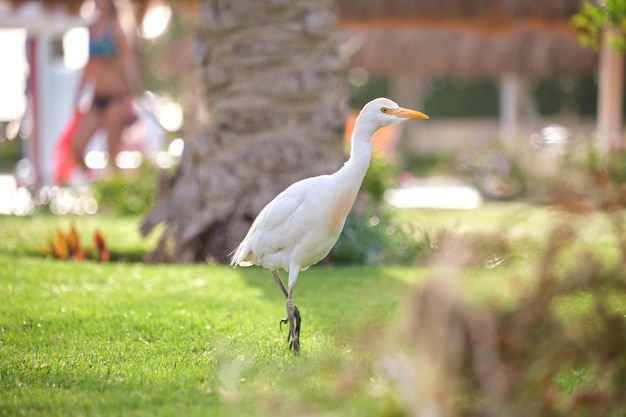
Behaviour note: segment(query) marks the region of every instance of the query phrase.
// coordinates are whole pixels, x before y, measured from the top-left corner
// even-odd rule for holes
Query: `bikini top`
[[[112,29],[105,30],[100,39],[96,39],[92,31],[90,29],[89,44],[89,55],[93,57],[111,57],[116,55],[117,49],[114,33]]]

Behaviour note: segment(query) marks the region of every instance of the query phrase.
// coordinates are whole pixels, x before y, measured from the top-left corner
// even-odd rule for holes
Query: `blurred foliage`
[[[577,162],[582,162],[584,167],[593,178],[598,179],[602,176],[606,176],[606,181],[610,181],[616,184],[626,184],[626,149],[622,148],[613,148],[608,152],[602,149],[599,143],[599,139],[595,138],[583,144],[583,159],[576,158],[576,152],[571,152],[568,156],[568,160],[575,164]]]
[[[416,177],[426,177],[440,175],[446,176],[454,173],[455,169],[455,159],[452,152],[445,152],[437,154],[419,154],[405,149],[402,145],[398,145],[398,151],[402,158],[400,165],[403,172],[407,172]]]
[[[369,265],[392,264],[411,264],[422,250],[426,241],[418,239],[418,235],[410,224],[399,222],[392,209],[388,206],[370,201],[365,203],[362,198],[355,206],[347,218],[343,231],[329,256],[328,261],[337,264],[364,264]]]
[[[361,187],[361,191],[369,194],[375,201],[380,202],[382,201],[384,193],[387,189],[397,186],[399,171],[397,165],[391,162],[386,155],[380,152],[373,152],[371,162],[362,184]]]
[[[559,175],[550,179],[551,185],[548,203],[565,208],[569,211],[580,213],[588,213],[594,210],[612,211],[626,207],[626,150],[617,148],[607,151],[599,137],[592,137],[570,143],[561,157]]]
[[[470,184],[476,187],[485,198],[493,200],[511,200],[516,198],[531,197],[528,192],[540,191],[536,188],[529,188],[528,184],[534,183],[532,170],[527,169],[528,150],[524,151],[508,149],[499,142],[486,151],[473,152],[457,155],[456,173],[461,176]]]
[[[599,43],[602,35],[603,29],[610,28],[614,30],[614,36],[611,40],[612,46],[620,53],[624,53],[626,49],[626,0],[604,0],[600,1],[584,1],[578,14],[572,16],[571,23],[578,32],[578,38],[581,44],[595,50],[599,50]]]
[[[383,201],[384,194],[387,189],[397,186],[399,171],[396,165],[390,162],[382,152],[374,152],[368,171],[362,184],[359,196],[355,205],[347,218],[343,231],[331,253],[329,260],[334,263],[341,264],[386,264],[393,263],[402,264],[411,263],[414,259],[422,244],[416,240],[414,230],[410,225],[399,223],[391,208],[386,205]]]
[[[129,172],[124,175],[117,175],[110,178],[103,178],[94,183],[94,194],[98,202],[99,210],[106,213],[124,216],[131,215],[146,214],[153,208],[156,196],[157,178],[157,169],[151,164],[145,161],[140,168],[134,172]]]
[[[532,95],[537,106],[537,110],[541,115],[564,114],[589,115],[595,115],[597,106],[597,83],[593,75],[578,78],[570,77],[556,77],[544,79],[531,79],[529,83]]]
[[[61,228],[57,228],[54,237],[46,236],[46,245],[41,248],[41,253],[49,257],[65,260],[69,260],[82,261],[86,259],[93,259],[102,262],[108,262],[110,258],[110,253],[103,236],[100,230],[96,230],[93,236],[94,248],[81,246],[81,240],[76,228],[75,223],[72,223],[68,232],[63,232]]]
[[[21,157],[21,141],[17,140],[3,139],[0,136],[0,169],[7,170],[11,170],[19,160]]]
[[[427,80],[427,87],[423,99],[423,103],[417,105],[420,109],[434,118],[477,117],[497,117],[499,113],[499,102],[497,80],[484,78],[464,79],[457,77],[435,77]],[[563,114],[594,115],[596,111],[597,82],[593,74],[583,77],[570,77],[528,78],[530,89],[540,115]],[[352,87],[349,104],[352,109],[359,109],[366,103],[374,97],[389,96],[391,79],[382,77],[372,77],[367,83],[360,87]],[[416,103],[399,103],[411,107]]]
[[[577,237],[574,226],[564,223],[553,230],[529,282],[519,289],[521,294],[516,303],[470,303],[463,289],[464,261],[477,242],[457,242],[446,250],[446,255],[437,260],[442,267],[416,292],[408,303],[395,345],[404,353],[386,357],[383,374],[388,388],[385,397],[388,408],[385,415],[424,415],[435,410],[437,416],[531,416],[535,417],[584,416],[619,417],[626,408],[626,320],[621,302],[626,296],[626,242],[622,216],[615,216],[613,224],[621,255],[613,262],[602,262],[584,236]]]
[[[371,77],[363,86],[358,87],[351,85],[350,86],[348,103],[350,108],[359,110],[372,99],[378,97],[385,97],[389,96],[389,85],[390,81],[389,78],[381,76]]]
[[[424,104],[424,112],[433,117],[463,117],[498,116],[498,94],[496,80],[489,78],[465,79],[454,77],[442,77],[432,79],[429,84],[430,88]]]
[[[478,189],[487,199],[502,200],[520,199],[539,204],[566,204],[575,198],[577,209],[573,210],[574,204],[567,211],[588,212],[595,209],[603,210],[626,206],[626,149],[613,149],[608,153],[598,137],[587,137],[575,138],[560,144],[547,144],[539,134],[533,134],[528,143],[519,143],[509,148],[495,143],[490,150],[459,155],[456,167],[457,172]]]

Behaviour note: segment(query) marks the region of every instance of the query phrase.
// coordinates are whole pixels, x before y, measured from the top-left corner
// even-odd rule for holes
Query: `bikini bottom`
[[[93,98],[92,105],[96,110],[100,112],[105,110],[110,105],[123,100],[125,93],[117,93],[115,94],[99,95],[95,95]]]

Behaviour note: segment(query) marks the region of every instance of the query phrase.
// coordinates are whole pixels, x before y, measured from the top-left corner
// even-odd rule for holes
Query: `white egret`
[[[429,119],[424,113],[399,107],[394,101],[384,98],[377,98],[365,104],[356,121],[351,140],[351,152],[348,161],[334,174],[307,178],[291,185],[265,206],[253,223],[244,239],[233,253],[230,263],[232,267],[258,265],[270,269],[286,298],[287,318],[280,323],[289,323],[290,330],[288,340],[296,355],[299,351],[300,314],[293,300],[293,291],[299,272],[320,261],[327,255],[335,244],[344,226],[346,218],[354,203],[370,162],[372,147],[372,137],[377,130],[385,126],[395,124],[410,118]],[[284,285],[278,274],[280,267],[288,272],[288,290]]]

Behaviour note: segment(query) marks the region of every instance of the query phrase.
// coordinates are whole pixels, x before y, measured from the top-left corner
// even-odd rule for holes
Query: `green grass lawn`
[[[301,274],[294,295],[303,317],[301,356],[293,357],[286,344],[287,327],[279,328],[279,320],[285,315],[284,298],[268,271],[258,267],[234,269],[221,265],[145,265],[138,261],[155,245],[155,236],[143,240],[137,230],[141,219],[99,216],[70,218],[41,215],[28,218],[0,217],[0,392],[0,416],[226,416],[313,415],[338,416],[387,415],[390,408],[381,373],[378,347],[395,332],[409,295],[436,267],[427,266],[315,266]],[[532,273],[540,247],[557,215],[549,210],[519,205],[494,204],[473,212],[418,210],[400,213],[404,220],[426,230],[448,229],[497,233],[504,228],[515,242],[540,242],[515,246],[516,259],[491,268],[472,267],[466,271],[470,300],[512,301]],[[39,249],[58,226],[67,229],[72,219],[85,241],[100,227],[116,261],[106,264],[48,259],[39,254]],[[589,231],[608,260],[614,256],[606,218],[578,218],[579,228]],[[385,350],[394,351],[393,342]]]

